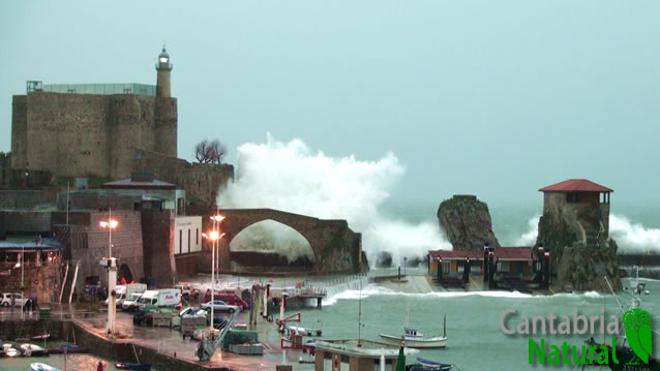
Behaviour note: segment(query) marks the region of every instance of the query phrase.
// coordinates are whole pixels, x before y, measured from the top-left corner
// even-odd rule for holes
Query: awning
[[[44,251],[63,250],[64,244],[58,240],[53,238],[41,238],[31,241],[0,241],[0,251],[8,252],[33,251]]]

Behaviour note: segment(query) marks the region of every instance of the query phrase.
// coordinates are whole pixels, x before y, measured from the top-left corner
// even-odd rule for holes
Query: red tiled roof
[[[429,251],[429,254],[432,259],[455,260],[463,260],[468,257],[472,260],[483,260],[483,251],[471,250],[436,250],[434,251]],[[522,260],[529,261],[533,260],[532,247],[500,247],[494,249],[494,254],[498,259],[507,260]]]
[[[598,184],[586,179],[570,179],[552,185],[541,188],[539,191],[544,192],[613,192],[613,190],[604,186]]]
[[[429,255],[433,258],[438,258],[448,260],[464,260],[467,256],[472,260],[479,259],[483,259],[483,251],[467,250],[436,250],[434,251],[429,251]]]
[[[498,259],[507,260],[533,260],[532,249],[529,247],[500,247],[495,249],[495,255]]]

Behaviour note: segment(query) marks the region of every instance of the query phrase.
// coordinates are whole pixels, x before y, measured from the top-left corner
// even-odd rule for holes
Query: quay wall
[[[33,293],[37,294],[37,303],[48,303],[57,301],[58,288],[60,287],[60,276],[59,274],[60,264],[56,262],[42,265],[38,267],[32,262],[26,260],[23,273],[21,269],[0,266],[0,269],[10,274],[0,276],[0,292],[21,292],[21,283],[24,282],[24,289],[25,297],[29,297]]]
[[[137,354],[140,362],[152,364],[156,369],[167,370],[198,371],[205,370],[229,371],[229,368],[210,368],[161,353],[154,349],[124,340],[112,341],[92,333],[75,321],[55,319],[51,319],[5,320],[0,320],[0,332],[5,340],[11,341],[20,338],[29,338],[47,332],[51,334],[51,340],[61,340],[73,342],[88,350],[94,355],[115,361],[136,362],[135,354]]]

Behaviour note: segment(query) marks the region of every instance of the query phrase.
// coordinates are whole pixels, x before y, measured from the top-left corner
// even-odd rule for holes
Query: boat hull
[[[447,338],[443,337],[429,338],[424,338],[422,339],[410,337],[404,337],[403,339],[405,342],[405,346],[411,348],[445,348],[447,345]],[[391,343],[399,345],[403,337],[399,336],[395,336],[383,334],[379,336],[389,343]]]
[[[30,368],[34,371],[60,371],[60,369],[51,366],[43,363],[35,362],[36,363],[31,363]]]

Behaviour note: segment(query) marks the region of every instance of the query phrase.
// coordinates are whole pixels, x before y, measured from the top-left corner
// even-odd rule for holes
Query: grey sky
[[[660,132],[660,1],[529,1],[309,1],[238,1],[207,2],[123,1],[24,1],[2,2],[0,16],[0,150],[10,149],[11,95],[25,92],[25,80],[36,79],[51,83],[116,82],[155,83],[154,59],[165,41],[174,63],[173,94],[179,98],[179,155],[189,159],[194,142],[204,137],[219,137],[235,154],[235,147],[247,141],[264,141],[267,130],[282,141],[298,136],[312,147],[334,156],[356,155],[360,159],[377,159],[391,149],[407,167],[407,175],[397,188],[396,199],[438,201],[453,193],[474,192],[487,201],[540,201],[537,188],[570,177],[587,177],[616,189],[613,200],[660,202],[659,140]]]

